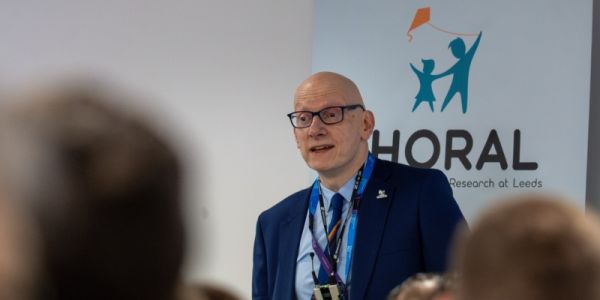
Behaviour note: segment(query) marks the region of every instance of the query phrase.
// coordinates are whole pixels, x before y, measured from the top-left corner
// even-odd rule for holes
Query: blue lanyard
[[[365,164],[360,171],[354,187],[351,201],[352,209],[351,217],[348,232],[346,255],[346,269],[345,267],[346,280],[349,279],[350,268],[355,240],[357,221],[358,223],[358,210],[362,196],[374,168],[375,162],[375,158],[370,152],[365,163]],[[316,179],[312,187],[309,205],[309,224],[311,235],[313,234],[312,230],[312,221],[320,201],[321,201],[320,184],[318,179]],[[344,225],[340,234],[340,239],[342,238]],[[328,263],[321,261],[322,265]],[[339,248],[341,243],[337,243]]]

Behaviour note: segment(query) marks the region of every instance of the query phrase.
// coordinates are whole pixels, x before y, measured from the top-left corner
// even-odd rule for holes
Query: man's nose
[[[327,125],[323,123],[319,117],[320,116],[315,115],[312,120],[312,122],[310,126],[309,127],[309,136],[312,137],[321,136],[326,134],[326,127]]]

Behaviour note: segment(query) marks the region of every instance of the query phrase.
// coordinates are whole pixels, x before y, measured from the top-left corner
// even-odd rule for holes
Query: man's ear
[[[366,141],[370,138],[374,129],[375,123],[375,119],[374,115],[371,111],[367,110],[364,113],[363,120],[363,124],[361,132],[361,138]]]

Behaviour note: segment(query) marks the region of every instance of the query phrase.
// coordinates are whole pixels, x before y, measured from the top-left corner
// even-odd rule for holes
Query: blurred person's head
[[[596,219],[569,205],[562,199],[541,195],[528,195],[499,204],[482,214],[474,225],[472,231],[458,247],[457,270],[462,273],[459,288],[459,297],[463,300],[565,300],[569,299],[588,300],[600,300],[600,227]]]
[[[18,207],[17,203],[17,199],[12,199],[12,196],[5,189],[1,189],[0,200],[0,299],[10,299],[17,300],[34,299],[35,295],[35,283],[37,278],[38,264],[38,260],[37,237],[35,229],[31,224],[27,214]]]
[[[180,167],[178,159],[170,145],[144,120],[128,111],[118,109],[115,104],[129,100],[115,93],[89,86],[62,86],[19,98],[19,103],[1,120],[3,149],[2,156],[4,172],[9,173],[10,183],[33,209],[33,215],[40,228],[43,256],[43,276],[45,298],[74,299],[167,299],[173,296],[183,256],[183,228],[180,207]]]
[[[242,299],[232,291],[225,287],[224,286],[210,283],[199,283],[195,284],[184,284],[180,285],[178,300],[239,300]]]
[[[452,277],[437,274],[427,273],[419,273],[407,279],[388,294],[387,300],[449,300],[454,299],[453,294]]]

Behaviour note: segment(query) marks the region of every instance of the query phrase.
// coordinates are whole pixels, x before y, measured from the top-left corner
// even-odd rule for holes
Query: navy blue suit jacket
[[[361,201],[351,273],[350,299],[384,299],[389,291],[408,277],[419,272],[445,272],[449,246],[456,225],[465,220],[454,198],[446,177],[442,172],[432,169],[419,169],[378,159]],[[255,238],[253,262],[252,299],[275,299],[280,300],[295,299],[295,273],[299,244],[307,212],[310,189],[305,189],[290,196],[261,214],[258,219]],[[379,190],[383,190],[388,197],[377,199]]]

